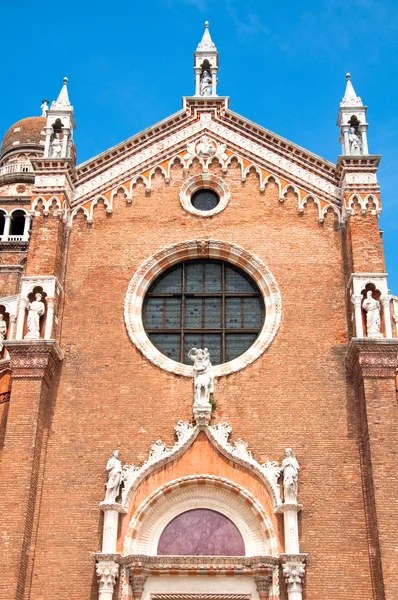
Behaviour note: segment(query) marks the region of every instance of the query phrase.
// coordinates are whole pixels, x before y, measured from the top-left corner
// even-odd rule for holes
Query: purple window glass
[[[183,513],[174,518],[166,527],[160,537],[157,551],[157,555],[184,555],[229,556],[245,556],[245,549],[243,539],[239,531],[232,521],[220,513],[207,509],[195,509]]]

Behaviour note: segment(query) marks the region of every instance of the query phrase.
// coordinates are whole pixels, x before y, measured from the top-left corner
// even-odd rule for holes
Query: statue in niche
[[[292,449],[288,448],[286,450],[286,456],[283,461],[281,470],[283,474],[284,502],[287,504],[297,504],[298,485],[299,464],[294,454]]]
[[[105,503],[115,503],[119,492],[122,479],[122,474],[123,472],[121,462],[118,457],[120,452],[116,449],[107,463],[106,468],[108,472],[108,480],[106,484],[106,490]]]
[[[361,155],[361,142],[359,136],[358,136],[354,127],[350,127],[349,133],[348,135],[350,150],[350,155],[352,155],[356,156]]]
[[[57,158],[61,157],[62,147],[62,141],[60,137],[60,133],[55,133],[55,134],[51,144],[51,158]]]
[[[28,331],[24,339],[40,339],[40,317],[44,315],[45,311],[45,306],[42,300],[42,294],[36,292],[35,296],[35,300],[27,305],[28,310],[27,325]]]
[[[193,367],[194,371],[194,406],[205,406],[210,404],[210,394],[214,392],[214,380],[210,358],[210,354],[207,348],[201,349],[192,348],[188,353],[188,356],[194,363]]]
[[[381,331],[381,325],[380,302],[372,297],[372,291],[368,290],[366,299],[363,302],[362,306],[366,313],[366,319],[367,337],[372,338],[378,338],[382,337]]]
[[[211,95],[212,83],[212,79],[208,72],[209,71],[204,70],[201,77],[200,86],[200,95],[203,96],[209,96]]]
[[[2,352],[4,345],[3,343],[6,336],[7,330],[7,325],[3,315],[1,313],[0,315],[0,357]]]

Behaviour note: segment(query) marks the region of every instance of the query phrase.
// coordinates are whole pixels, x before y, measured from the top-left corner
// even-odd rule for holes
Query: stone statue
[[[1,313],[0,315],[0,357],[2,352],[4,345],[3,343],[6,336],[7,330],[7,325],[3,315]]]
[[[287,504],[297,504],[298,486],[298,482],[299,464],[291,448],[286,448],[286,456],[282,463],[283,478],[284,498],[284,502]]]
[[[368,290],[366,299],[363,302],[362,306],[366,313],[366,318],[367,338],[378,338],[383,337],[380,330],[381,328],[380,302],[372,297],[372,291]]]
[[[348,136],[350,148],[350,155],[361,155],[361,144],[360,139],[356,133],[355,128],[351,126],[349,132]]]
[[[59,133],[55,133],[55,135],[52,141],[51,146],[51,158],[57,158],[61,157],[62,147],[62,140],[60,139],[60,135]]]
[[[45,310],[45,306],[42,300],[42,294],[36,292],[35,296],[35,300],[27,305],[28,310],[27,325],[28,331],[24,339],[40,339],[40,317],[44,314]]]
[[[194,371],[194,406],[204,406],[210,404],[210,394],[214,392],[214,381],[211,362],[210,361],[210,354],[207,348],[201,349],[192,348],[187,355],[194,363],[193,367]]]
[[[212,84],[212,80],[208,72],[209,71],[204,70],[201,77],[200,88],[200,95],[203,96],[210,96],[211,94]]]
[[[122,479],[122,467],[121,462],[118,458],[119,454],[119,450],[115,450],[112,455],[112,456],[108,461],[105,469],[109,472],[108,476],[108,480],[106,484],[106,490],[105,503],[115,503],[118,495]]]
[[[46,117],[47,116],[47,112],[49,108],[48,101],[49,100],[43,99],[42,102],[41,107],[40,107],[42,111],[42,117]]]

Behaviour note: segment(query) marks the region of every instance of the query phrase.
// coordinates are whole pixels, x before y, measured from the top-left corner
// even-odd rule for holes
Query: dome
[[[7,150],[16,149],[25,146],[40,146],[44,149],[45,135],[44,130],[46,123],[46,117],[28,117],[17,122],[8,129],[3,139],[1,149],[1,155],[4,155]]]

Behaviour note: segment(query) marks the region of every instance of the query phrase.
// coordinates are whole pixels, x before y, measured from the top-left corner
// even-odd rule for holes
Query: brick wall
[[[179,188],[184,177],[180,166],[175,166],[168,186],[160,175],[154,178],[150,196],[141,184],[136,185],[131,206],[117,198],[112,216],[100,204],[95,208],[93,226],[88,226],[82,214],[76,217],[70,236],[62,324],[59,329],[59,344],[66,355],[51,423],[34,560],[26,598],[78,600],[97,597],[92,552],[100,550],[102,518],[97,503],[104,498],[105,464],[113,449],[119,447],[123,461],[139,464],[146,458],[151,444],[159,438],[170,445],[173,441],[173,427],[179,419],[191,419],[192,381],[166,372],[149,363],[129,340],[123,320],[123,304],[128,283],[142,262],[164,247],[182,240],[211,237],[235,243],[256,254],[271,270],[280,288],[283,305],[282,323],[274,342],[261,358],[246,369],[216,381],[215,397],[217,406],[214,421],[229,421],[235,437],[246,439],[257,460],[281,459],[287,446],[293,447],[301,466],[299,500],[305,505],[300,521],[301,551],[309,553],[305,600],[368,600],[372,597],[356,415],[352,390],[346,379],[345,356],[348,342],[343,237],[332,214],[320,226],[316,208],[309,202],[300,217],[293,193],[281,205],[276,185],[271,184],[260,194],[257,177],[251,173],[243,184],[239,168],[233,166],[223,178],[232,192],[228,208],[215,217],[203,219],[184,212],[179,201]],[[54,218],[35,218],[27,273],[46,274],[58,269],[54,253],[59,241]],[[371,244],[362,242],[367,222],[351,236],[353,249],[374,256],[375,226]],[[377,249],[372,265],[381,267],[381,255]],[[194,164],[189,175],[200,172]],[[359,263],[355,263],[356,270],[366,270]]]

